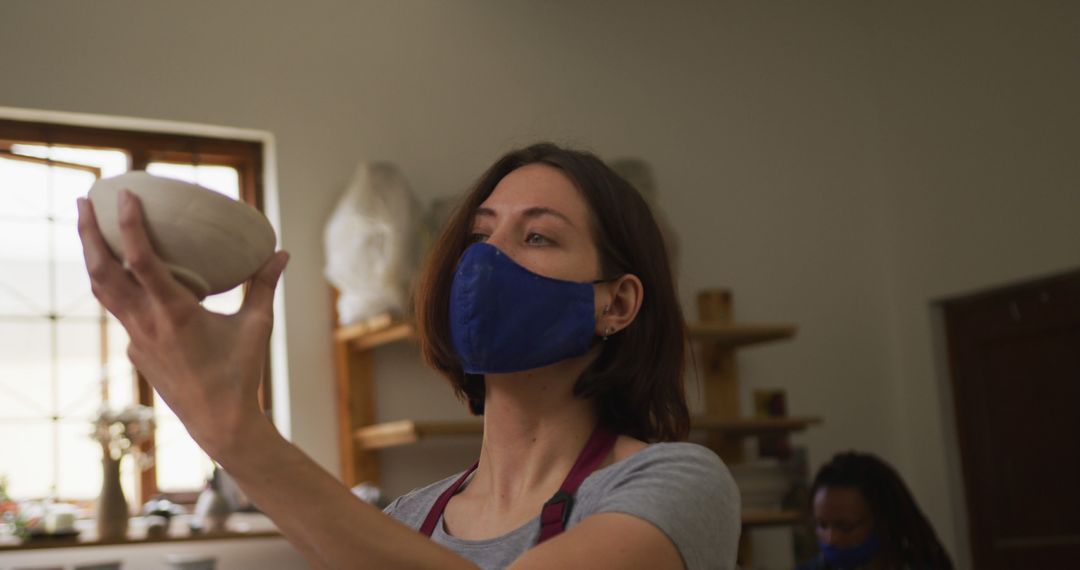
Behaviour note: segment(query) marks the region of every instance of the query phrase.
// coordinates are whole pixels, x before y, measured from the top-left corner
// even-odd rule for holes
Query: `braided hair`
[[[852,452],[838,454],[818,471],[811,489],[811,500],[822,487],[847,487],[857,489],[867,503],[875,520],[875,531],[882,544],[881,555],[888,568],[907,566],[915,568],[928,568],[936,570],[952,570],[954,566],[931,526],[898,474],[892,467],[872,454]]]

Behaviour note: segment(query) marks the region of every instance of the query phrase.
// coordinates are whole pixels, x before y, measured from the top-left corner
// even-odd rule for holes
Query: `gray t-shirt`
[[[723,462],[709,448],[689,443],[657,443],[649,446],[625,459],[592,473],[579,487],[567,526],[567,531],[590,515],[608,512],[626,513],[647,521],[665,533],[677,547],[688,570],[711,569],[734,569],[740,530],[740,496],[732,477]],[[517,529],[498,537],[482,540],[464,540],[447,534],[441,517],[432,535],[433,540],[486,569],[504,569],[535,544],[539,535],[539,512],[536,517]],[[415,529],[419,529],[435,501],[461,474],[457,474],[397,498],[384,510],[390,516]]]

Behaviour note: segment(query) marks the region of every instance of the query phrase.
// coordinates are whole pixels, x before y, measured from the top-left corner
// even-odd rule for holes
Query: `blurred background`
[[[656,205],[679,240],[678,283],[685,313],[695,317],[698,291],[722,286],[733,290],[737,320],[796,324],[794,340],[739,353],[742,408],[750,411],[753,390],[783,389],[789,414],[819,416],[823,422],[793,437],[813,468],[847,448],[873,452],[897,467],[960,569],[971,567],[968,513],[950,377],[938,320],[940,301],[1080,268],[1080,139],[1080,6],[1070,2],[694,2],[277,1],[183,2],[12,0],[0,5],[0,119],[216,136],[262,142],[264,201],[293,260],[285,276],[272,379],[274,418],[288,437],[328,470],[341,474],[335,391],[333,301],[324,275],[323,228],[360,161],[389,161],[398,167],[422,204],[459,195],[498,155],[541,139],[592,150],[605,159],[636,158],[651,166]],[[414,344],[380,347],[374,362],[377,419],[457,420],[468,416],[441,380],[419,362]],[[381,487],[390,497],[468,466],[477,449],[467,436],[380,451]],[[14,424],[0,422],[0,473],[15,474],[37,444],[17,447]],[[789,548],[756,547],[760,567],[784,567],[792,562]],[[199,162],[188,158],[160,171],[193,180]],[[25,250],[32,239],[6,226],[4,251]],[[206,170],[207,185],[238,186],[233,174]],[[189,460],[197,484],[209,471],[194,452]],[[701,373],[687,378],[695,403],[701,397]],[[22,382],[8,371],[0,386]]]

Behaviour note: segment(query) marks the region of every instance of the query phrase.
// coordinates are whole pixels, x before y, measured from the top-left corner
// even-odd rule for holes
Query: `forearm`
[[[211,452],[256,505],[273,520],[284,534],[315,566],[329,568],[369,568],[476,569],[475,565],[383,514],[380,510],[355,498],[348,489],[297,448],[285,440],[267,420],[249,423],[243,434],[233,434],[234,447]]]

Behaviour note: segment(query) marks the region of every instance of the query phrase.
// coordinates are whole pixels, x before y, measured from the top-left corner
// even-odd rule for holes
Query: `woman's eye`
[[[475,243],[481,242],[486,240],[488,236],[484,234],[480,233],[474,233],[469,236],[469,240],[468,240],[470,244]]]
[[[526,243],[530,245],[546,245],[552,243],[547,238],[539,234],[535,233],[529,233],[526,238]]]

